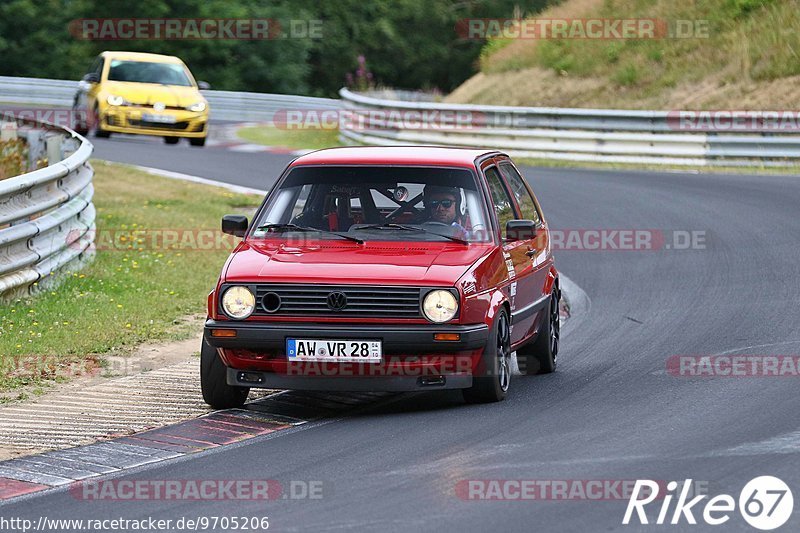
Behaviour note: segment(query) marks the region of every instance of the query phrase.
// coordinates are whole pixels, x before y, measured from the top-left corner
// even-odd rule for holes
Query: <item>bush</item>
[[[27,148],[22,139],[11,139],[13,140],[0,141],[0,179],[4,179],[20,175],[26,172]]]
[[[640,80],[640,74],[638,68],[633,64],[627,64],[616,71],[612,77],[612,80],[617,84],[621,86],[633,86]]]

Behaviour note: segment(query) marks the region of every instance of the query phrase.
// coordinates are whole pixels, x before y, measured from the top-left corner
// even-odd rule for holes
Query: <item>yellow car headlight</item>
[[[201,101],[202,102],[197,102],[187,107],[188,110],[194,112],[201,112],[205,110],[206,108],[206,103]]]
[[[227,289],[223,295],[222,300],[222,305],[225,312],[229,317],[236,319],[244,319],[250,316],[255,309],[255,297],[251,291],[246,287],[242,286],[234,286]]]
[[[458,302],[456,298],[450,291],[444,290],[433,290],[426,295],[423,301],[423,311],[427,319],[436,323],[443,323],[449,321],[457,314],[458,308]]]
[[[112,106],[119,106],[124,105],[129,103],[121,96],[113,95],[109,95],[107,98],[107,103]]]

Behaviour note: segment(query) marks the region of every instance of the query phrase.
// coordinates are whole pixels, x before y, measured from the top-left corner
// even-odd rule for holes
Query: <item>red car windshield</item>
[[[301,167],[292,169],[257,220],[251,238],[262,238],[276,233],[283,234],[302,232],[313,238],[338,238],[328,232],[335,232],[365,240],[438,241],[449,239],[470,242],[486,242],[491,240],[491,225],[483,196],[476,183],[474,173],[466,169],[427,167],[372,166]],[[308,227],[321,231],[311,236]],[[305,228],[301,230],[285,225],[293,225]]]

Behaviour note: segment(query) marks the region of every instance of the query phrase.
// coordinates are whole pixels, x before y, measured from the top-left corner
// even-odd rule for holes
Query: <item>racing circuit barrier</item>
[[[339,109],[341,104],[340,100],[289,95],[243,92],[205,90],[201,92],[208,100],[212,119],[228,121],[271,121],[275,111],[289,109]],[[78,81],[0,76],[0,102],[6,102],[10,104],[28,104],[46,106],[71,107],[78,88]]]
[[[58,272],[79,270],[94,256],[95,209],[92,200],[94,190],[92,181],[94,172],[88,161],[93,149],[91,143],[71,130],[42,122],[19,120],[12,122],[0,122],[3,141],[19,137],[26,141],[28,153],[28,168],[34,170],[21,175],[0,180],[0,298],[18,297],[53,287],[59,279]]]
[[[395,145],[440,145],[500,149],[515,157],[577,161],[646,164],[741,166],[790,166],[800,163],[800,125],[783,130],[766,128],[762,125],[776,119],[767,112],[736,118],[733,111],[719,116],[704,116],[698,112],[490,106],[392,100],[342,89],[340,93],[347,117],[341,121],[340,140],[346,144]],[[719,123],[730,124],[730,128],[719,128]]]

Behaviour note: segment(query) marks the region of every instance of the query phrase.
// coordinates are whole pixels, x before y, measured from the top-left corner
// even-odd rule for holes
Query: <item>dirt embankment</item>
[[[480,71],[445,98],[449,102],[508,105],[640,109],[707,109],[796,110],[800,101],[800,0],[709,0],[705,2],[676,2],[672,0],[652,0],[645,2],[634,0],[568,0],[539,14],[534,18],[572,21],[610,18],[655,20],[666,33],[654,39],[523,38],[491,39],[483,51]],[[691,36],[675,36],[679,25],[691,28]]]

